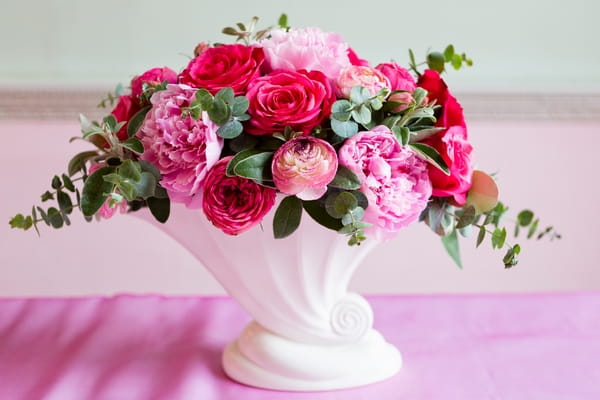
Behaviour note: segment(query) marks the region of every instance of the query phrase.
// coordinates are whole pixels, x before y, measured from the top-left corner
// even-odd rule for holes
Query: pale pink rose
[[[353,65],[345,68],[341,71],[336,80],[336,87],[338,96],[348,99],[350,98],[350,93],[353,87],[358,86],[365,87],[372,95],[376,95],[382,88],[390,88],[390,84],[386,76],[379,71],[369,66],[357,66]]]
[[[202,208],[207,218],[213,225],[230,235],[236,235],[245,231],[258,224],[274,205],[277,192],[271,188],[260,185],[251,180],[236,176],[227,176],[226,172],[227,164],[233,157],[229,156],[220,160],[211,168],[206,177],[202,199]]]
[[[145,150],[141,158],[152,163],[157,166],[162,176],[160,183],[167,190],[172,201],[185,203],[190,207],[198,207],[197,197],[201,190],[202,184],[208,170],[218,161],[223,145],[223,140],[216,135],[217,126],[210,120],[207,114],[203,112],[200,119],[196,120],[189,116],[182,118],[182,109],[189,106],[195,98],[196,89],[182,84],[170,84],[166,90],[157,92],[151,97],[152,108],[148,113],[138,135],[144,146]]]
[[[298,137],[288,141],[275,152],[272,165],[272,173],[275,185],[279,191],[289,195],[295,195],[302,200],[314,200],[320,198],[327,190],[327,186],[333,179],[337,171],[338,161],[335,149],[326,141],[312,137]]]
[[[106,199],[101,208],[94,214],[105,219],[108,219],[115,215],[118,210],[122,214],[127,211],[127,202],[124,198],[120,201],[116,201],[110,197]],[[89,171],[88,171],[90,175],[105,165],[94,163],[89,166]]]
[[[392,90],[402,90],[410,92],[414,92],[416,88],[416,84],[415,80],[411,74],[408,70],[395,63],[391,62],[392,63],[383,63],[376,66],[375,68],[384,74],[388,79],[391,85],[390,88]]]
[[[410,106],[413,101],[413,97],[411,93],[407,92],[396,92],[389,96],[388,101],[398,103],[398,106],[391,110],[393,112],[398,113],[405,110]]]
[[[384,126],[377,126],[371,130],[360,132],[345,141],[338,153],[340,164],[344,165],[354,172],[359,178],[361,182],[361,191],[366,195],[369,204],[362,220],[374,225],[365,230],[368,235],[380,239],[387,239],[392,237],[402,228],[417,220],[420,214],[424,210],[431,195],[432,189],[428,174],[427,163],[407,146],[401,146],[389,129]]]
[[[299,70],[316,71],[321,71],[331,80],[335,80],[342,69],[350,64],[348,45],[339,34],[324,32],[318,28],[310,27],[309,28],[284,30],[280,29],[272,30],[268,39],[262,40],[258,44],[264,51],[267,63],[272,70],[282,69],[295,71]]]

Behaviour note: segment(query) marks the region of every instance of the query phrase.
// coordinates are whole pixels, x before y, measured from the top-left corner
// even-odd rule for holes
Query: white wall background
[[[266,0],[230,0],[226,1],[180,0],[171,2],[154,0],[2,0],[0,16],[0,85],[90,85],[114,87],[116,82],[127,83],[132,76],[153,66],[166,65],[178,70],[184,67],[196,44],[201,41],[226,41],[230,38],[219,33],[222,27],[245,21],[257,14],[265,25],[274,24],[282,11],[287,13],[293,26],[316,26],[341,33],[359,54],[375,63],[392,59],[402,62],[407,61],[407,47],[423,56],[428,48],[441,50],[450,42],[473,58],[476,66],[466,73],[452,74],[452,84],[457,90],[486,91],[492,90],[535,91],[597,91],[600,87],[600,54],[598,50],[600,3],[594,0],[505,0],[500,2],[479,0],[380,1],[376,2],[307,0],[290,2]]]
[[[311,0],[298,2],[244,1],[204,1],[108,0],[100,1],[79,0],[13,1],[1,0],[0,25],[0,88],[113,88],[117,82],[127,83],[132,76],[154,66],[167,65],[177,70],[183,68],[198,41],[227,41],[219,29],[258,14],[264,24],[274,23],[281,12],[288,12],[292,26],[316,26],[341,33],[361,56],[375,63],[393,58],[404,63],[408,46],[423,56],[428,48],[441,49],[449,42],[475,59],[475,67],[460,73],[450,72],[446,80],[455,92],[515,93],[600,93],[600,52],[598,48],[600,3],[592,0],[553,1],[515,0],[492,2],[471,0],[414,2],[331,2]],[[486,247],[474,252],[471,240],[464,243],[465,270],[457,270],[445,255],[438,239],[422,226],[414,226],[401,233],[398,239],[386,244],[358,271],[352,287],[367,293],[456,292],[600,289],[600,274],[595,229],[600,222],[599,213],[589,211],[600,194],[594,167],[600,123],[596,121],[477,121],[470,124],[470,136],[476,148],[477,164],[485,170],[500,172],[502,198],[516,210],[531,206],[546,222],[555,224],[564,236],[563,241],[551,243],[525,242],[521,266],[506,272],[500,263],[501,254]],[[77,121],[0,121],[0,183],[0,296],[26,296],[109,294],[122,292],[179,294],[220,293],[220,287],[178,244],[141,222],[125,215],[100,224],[77,223],[59,231],[46,230],[40,239],[31,232],[10,231],[6,222],[14,213],[28,210],[48,185],[51,175],[61,171],[80,144],[67,144],[68,138],[78,134]]]

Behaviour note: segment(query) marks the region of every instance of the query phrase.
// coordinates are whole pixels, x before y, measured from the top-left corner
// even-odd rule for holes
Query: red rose
[[[165,81],[172,83],[177,83],[178,76],[176,72],[167,67],[161,68],[154,68],[147,71],[140,75],[133,78],[131,82],[131,96],[133,101],[137,104],[139,104],[139,98],[143,91],[143,84],[145,83],[152,86],[160,84]]]
[[[451,95],[445,83],[441,78],[438,72],[433,70],[427,70],[419,79],[417,85],[427,90],[429,100],[436,100],[436,104],[441,105],[441,111],[436,126],[445,127],[446,129],[427,139],[424,143],[434,147],[440,154],[450,169],[450,176],[446,175],[433,166],[429,166],[429,174],[433,187],[433,196],[444,197],[453,197],[453,201],[458,205],[464,205],[466,201],[466,195],[471,185],[473,168],[471,157],[472,147],[468,140],[466,126],[462,108],[455,97]]]
[[[180,74],[180,82],[196,88],[205,88],[214,95],[222,88],[231,87],[237,96],[244,94],[249,82],[260,74],[260,69],[264,61],[264,54],[261,48],[254,47],[238,44],[224,45],[203,50],[198,56],[190,61],[188,65]]]
[[[115,107],[110,113],[116,118],[118,122],[126,121],[127,123],[121,128],[117,134],[118,139],[121,141],[127,140],[128,137],[127,132],[128,121],[140,110],[140,106],[133,101],[131,96],[124,95],[119,97],[119,101]]]
[[[318,125],[330,114],[331,106],[335,100],[335,96],[328,79],[324,74],[318,71],[308,72],[304,70],[298,71],[276,70],[267,75],[257,78],[250,83],[246,95],[249,101],[248,113],[253,117],[246,123],[246,131],[251,134],[258,135],[272,134],[283,131],[285,127],[289,126],[296,131],[302,131],[305,135],[309,135],[312,129]]]
[[[257,225],[275,204],[276,190],[258,184],[251,180],[235,176],[226,176],[226,169],[227,165],[232,156],[219,160],[209,171],[204,180],[202,207],[207,219],[215,226],[230,235],[237,235]]]

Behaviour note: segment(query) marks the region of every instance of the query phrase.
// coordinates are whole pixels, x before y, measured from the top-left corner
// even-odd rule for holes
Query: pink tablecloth
[[[227,380],[220,368],[220,352],[250,318],[231,300],[226,298],[139,296],[120,296],[112,298],[48,299],[0,299],[0,399],[109,400],[189,399],[198,400],[227,399],[252,400],[299,399],[322,400],[328,399],[493,400],[559,400],[600,399],[600,293],[574,294],[425,296],[369,297],[376,316],[375,326],[403,353],[405,365],[399,374],[386,382],[356,389],[318,393],[292,393],[268,391],[246,387]]]

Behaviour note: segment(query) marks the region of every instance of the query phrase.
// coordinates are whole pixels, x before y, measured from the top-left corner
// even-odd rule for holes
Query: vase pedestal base
[[[398,372],[402,364],[402,359],[398,350],[386,341],[380,333],[372,329],[357,342],[346,344],[311,344],[295,342],[267,330],[255,322],[251,322],[237,339],[228,345],[223,354],[223,365],[225,372],[230,378],[246,385],[275,390],[292,391],[317,391],[341,389],[365,385],[385,380]]]

